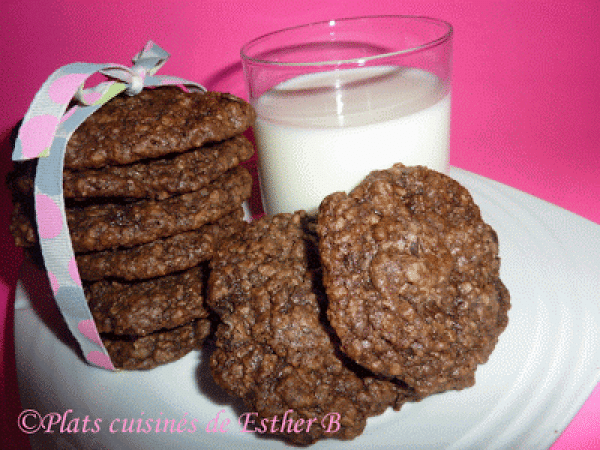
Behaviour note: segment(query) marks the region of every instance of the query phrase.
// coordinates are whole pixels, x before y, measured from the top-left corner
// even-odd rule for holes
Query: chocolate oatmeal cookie
[[[74,207],[67,209],[67,216],[74,252],[99,251],[117,247],[130,247],[147,243],[159,239],[199,228],[224,216],[239,206],[250,197],[252,186],[252,178],[247,169],[238,166],[218,178],[213,182],[197,191],[161,200],[143,200],[133,203],[111,204],[98,204],[82,207]]]
[[[95,281],[107,278],[116,278],[130,281],[151,278],[165,275],[190,268],[210,259],[214,253],[221,240],[239,230],[243,225],[244,209],[240,206],[231,213],[213,223],[207,224],[196,230],[186,232],[138,246],[129,248],[116,248],[98,252],[76,254],[76,260],[81,279],[88,281]]]
[[[32,247],[38,242],[37,231],[35,225],[35,219],[33,195],[35,171],[37,163],[36,161],[26,161],[24,162],[14,162],[12,168],[6,176],[6,184],[10,193],[13,207],[10,218],[9,229],[17,247]]]
[[[29,197],[33,195],[35,175],[37,164],[37,159],[32,160],[16,161],[12,162],[12,168],[6,176],[6,184],[13,198],[22,198]]]
[[[209,312],[204,305],[205,267],[199,266],[186,271],[153,279],[128,283],[115,281],[104,280],[84,286],[85,294],[99,333],[109,333],[117,335],[130,335],[143,336],[162,329],[171,329],[198,319],[208,319]]]
[[[472,386],[477,365],[487,361],[508,321],[509,294],[499,278],[498,240],[495,231],[482,220],[479,209],[466,189],[447,176],[423,167],[406,167],[398,163],[389,170],[373,172],[349,194],[335,192],[322,202],[318,218],[319,247],[324,270],[324,283],[329,300],[328,317],[341,341],[343,351],[354,360],[375,373],[401,380],[421,394],[427,394]]]
[[[79,170],[81,171],[64,169],[63,192],[65,198],[121,197],[162,199],[183,193],[197,191],[240,163],[250,158],[254,152],[253,144],[241,134],[224,141],[207,145],[170,157],[148,160],[124,166],[107,166],[100,169]]]
[[[13,199],[13,208],[10,219],[9,230],[17,247],[22,247],[27,248],[32,247],[38,242],[38,238],[36,228],[34,224],[33,213],[32,207],[28,201],[21,199]]]
[[[148,158],[156,158],[173,153],[179,153],[212,142],[222,141],[244,132],[254,122],[255,114],[249,103],[229,94],[213,92],[185,92],[178,87],[171,86],[152,89],[145,89],[133,96],[122,94],[109,101],[93,114],[74,132],[67,145],[64,163],[65,168],[78,170],[103,167],[109,165],[124,165]]]
[[[128,370],[146,370],[178,360],[193,350],[199,349],[210,332],[210,322],[206,320],[198,320],[173,329],[158,331],[142,337],[132,336],[125,336],[103,335],[102,340],[114,366],[119,369]]]
[[[149,234],[146,241],[143,236],[129,236],[121,242],[118,233],[136,233],[131,228],[144,224],[159,236],[161,227],[169,235],[178,231],[169,230],[169,225],[161,224],[155,216],[160,213],[159,209],[164,207],[170,218],[179,217],[183,223],[188,206],[191,215],[188,220],[207,223],[216,220],[239,206],[250,197],[252,188],[252,178],[248,171],[239,165],[199,188],[197,191],[165,199],[164,203],[159,200],[123,201],[111,197],[109,203],[102,199],[96,204],[67,202],[67,215],[72,235],[76,232],[78,241],[74,246],[76,252],[94,252],[122,245],[130,246],[153,241]],[[35,166],[18,164],[15,171],[9,174],[9,188],[12,194],[13,211],[11,215],[10,230],[18,247],[31,247],[37,243],[37,237],[33,199],[33,179],[35,172]],[[183,232],[189,224],[179,223],[171,225]],[[31,177],[22,175],[25,170],[32,172]],[[107,242],[94,242],[94,236]],[[207,211],[201,212],[202,204],[206,207]],[[108,234],[104,236],[98,235],[105,230]],[[192,230],[201,225],[192,225]],[[140,239],[138,244],[130,243]],[[84,219],[89,211],[90,217]]]
[[[307,445],[324,438],[350,439],[362,434],[368,417],[380,414],[389,407],[399,409],[405,401],[418,399],[414,392],[401,383],[380,379],[346,359],[337,349],[337,344],[323,313],[327,303],[320,281],[320,263],[317,251],[316,234],[311,231],[311,222],[304,212],[283,214],[253,222],[243,231],[225,242],[212,260],[207,303],[220,317],[222,322],[216,331],[216,348],[211,357],[210,364],[214,380],[229,393],[244,400],[249,410],[259,415],[254,419],[259,429],[261,421],[283,416],[287,412],[289,419],[302,424],[301,432],[293,432],[288,428],[275,430],[278,435],[296,444]],[[327,432],[323,422],[332,413],[339,413],[340,430]]]

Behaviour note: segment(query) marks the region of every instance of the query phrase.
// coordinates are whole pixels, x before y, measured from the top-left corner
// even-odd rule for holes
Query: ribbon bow
[[[189,86],[194,90],[206,91],[203,86],[175,77],[153,76],[168,59],[169,54],[150,40],[141,52],[132,59],[133,67],[116,64],[73,63],[62,67],[55,71],[40,88],[22,122],[13,152],[13,160],[18,161],[48,156],[53,139],[58,135],[64,134],[60,129],[63,122],[78,108],[85,106],[94,106],[99,107],[123,91],[130,95],[137,95],[144,87],[177,84]],[[103,82],[94,87],[84,88],[85,83],[90,76],[97,72],[106,76],[113,81]],[[79,104],[66,111],[73,99]],[[90,111],[88,115],[95,111]]]
[[[68,140],[77,127],[105,103],[123,91],[129,95],[136,95],[145,87],[168,85],[181,85],[197,91],[206,91],[201,85],[175,77],[155,76],[156,71],[165,63],[169,55],[151,41],[133,59],[133,67],[111,64],[96,64],[76,63],[65,66],[54,72],[39,90],[21,124],[13,153],[13,160],[17,161],[38,158],[34,187],[34,199],[37,229],[45,267],[56,302],[66,323],[89,363],[108,370],[115,369],[99,335],[92,315],[86,300],[78,270],[68,227],[63,192],[63,174],[64,156]],[[84,88],[85,81],[97,71],[111,79],[88,89]]]

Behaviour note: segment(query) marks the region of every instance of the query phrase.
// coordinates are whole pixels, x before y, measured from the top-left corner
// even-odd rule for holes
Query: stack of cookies
[[[210,331],[209,310],[203,305],[208,263],[221,239],[236,232],[243,223],[243,204],[251,195],[252,177],[240,163],[250,158],[254,151],[252,143],[242,135],[253,123],[255,115],[249,104],[231,95],[216,92],[190,93],[173,86],[145,90],[134,96],[121,95],[110,101],[91,116],[75,131],[67,146],[64,165],[64,194],[72,243],[89,306],[114,366],[125,369],[146,369],[178,359],[202,343]],[[37,241],[32,198],[35,162],[18,163],[8,179],[13,196],[14,209],[11,230],[18,246],[33,248]]]

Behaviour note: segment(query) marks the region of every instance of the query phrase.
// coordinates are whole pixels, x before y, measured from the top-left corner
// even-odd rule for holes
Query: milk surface
[[[446,172],[449,160],[450,95],[435,76],[422,70],[391,67],[380,67],[342,70],[301,76],[281,84],[263,94],[254,105],[258,115],[254,128],[258,151],[263,204],[268,215],[302,209],[314,213],[324,197],[333,192],[351,190],[373,169],[386,169],[398,161],[408,165],[424,165],[432,169]]]

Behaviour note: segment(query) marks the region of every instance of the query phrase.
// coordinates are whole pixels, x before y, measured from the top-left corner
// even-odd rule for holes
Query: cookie
[[[177,87],[163,87],[152,89],[145,89],[133,96],[122,94],[109,101],[93,114],[74,132],[67,145],[65,154],[64,168],[77,170],[104,167],[108,165],[121,165],[130,164],[143,159],[156,158],[202,146],[207,143],[221,141],[242,133],[254,122],[255,114],[249,103],[229,94],[213,92],[185,92]]]
[[[158,277],[190,268],[210,259],[222,239],[236,232],[241,228],[244,215],[243,207],[239,206],[231,213],[214,222],[203,226],[196,230],[186,232],[138,246],[129,248],[118,248],[97,252],[77,254],[76,259],[80,277],[86,281],[95,281],[107,278],[116,278],[130,281]]]
[[[173,329],[156,332],[143,337],[115,336],[102,335],[102,340],[114,366],[118,369],[129,370],[146,370],[178,360],[193,350],[200,348],[205,339],[210,333],[211,325],[209,321],[201,319]]]
[[[24,200],[19,200],[13,199],[13,208],[10,219],[9,230],[14,240],[15,246],[27,248],[32,247],[38,242],[38,238],[35,225],[34,226],[32,217],[33,213],[30,203]]]
[[[103,280],[84,286],[84,292],[99,333],[109,333],[117,335],[130,335],[143,336],[162,329],[171,329],[197,319],[207,319],[210,313],[204,306],[205,267],[199,266],[186,271],[153,279],[128,283],[111,280]]]
[[[243,136],[239,135],[221,142],[206,145],[175,156],[150,160],[123,166],[107,166],[100,169],[82,170],[64,170],[63,192],[65,198],[125,197],[130,198],[146,198],[163,199],[175,195],[195,191],[208,184],[224,173],[251,157],[254,151],[253,143]]]
[[[6,176],[6,184],[13,197],[17,199],[22,198],[27,198],[33,194],[36,169],[37,165],[37,159],[32,160],[16,161],[12,162],[12,168]]]
[[[401,380],[421,394],[425,395],[450,389],[460,389],[473,385],[476,366],[486,362],[507,324],[511,297],[499,277],[498,239],[493,229],[483,221],[479,209],[466,189],[450,177],[423,167],[405,167],[398,163],[388,170],[373,172],[349,194],[335,193],[327,197],[320,206],[318,220],[319,248],[324,270],[324,283],[329,300],[328,317],[340,340],[343,351],[352,359],[375,373]]]
[[[33,190],[36,162],[31,161],[24,162],[15,162],[6,177],[6,185],[10,193],[13,207],[10,218],[9,229],[17,247],[30,247],[34,245],[38,242],[36,227],[33,225],[34,220]]]
[[[367,418],[381,413],[389,407],[399,409],[405,401],[418,399],[414,392],[402,384],[378,378],[344,358],[339,352],[323,314],[326,299],[320,281],[320,267],[315,234],[310,231],[310,221],[304,212],[284,214],[251,222],[243,232],[227,240],[219,249],[211,262],[207,303],[219,315],[222,322],[216,330],[215,348],[210,360],[211,372],[216,382],[230,394],[243,399],[249,410],[255,413],[248,430],[260,429],[262,421],[286,415],[294,424],[300,424],[301,433],[279,425],[267,431],[295,444],[307,445],[324,438],[351,439],[363,433]],[[328,428],[335,413],[339,414],[339,428]]]
[[[247,169],[238,166],[218,178],[213,182],[197,191],[161,200],[143,200],[132,203],[95,204],[90,206],[69,208],[66,212],[74,251],[79,252],[99,251],[119,247],[131,247],[154,241],[158,239],[197,229],[206,224],[213,222],[236,208],[250,197],[252,186],[252,178]]]

